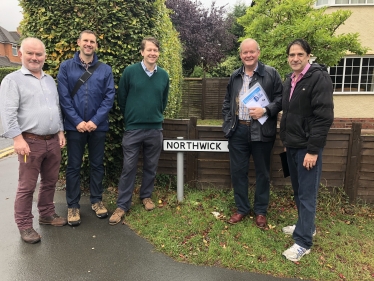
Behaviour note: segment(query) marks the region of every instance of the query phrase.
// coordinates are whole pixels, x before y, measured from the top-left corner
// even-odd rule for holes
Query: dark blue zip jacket
[[[71,93],[76,83],[85,71],[85,69],[82,65],[79,56],[79,52],[77,52],[72,59],[64,61],[60,66],[59,72],[57,76],[60,105],[64,115],[64,130],[76,130],[76,126],[83,121],[87,122],[92,121],[97,127],[96,131],[109,131],[109,112],[113,105],[115,93],[115,89],[112,71],[109,65],[102,63],[95,71],[92,75],[79,89],[72,100]],[[92,65],[97,63],[98,59],[95,53]]]

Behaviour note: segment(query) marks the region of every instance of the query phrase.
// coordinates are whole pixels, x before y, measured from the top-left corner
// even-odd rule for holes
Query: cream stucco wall
[[[359,38],[362,45],[371,49],[367,54],[374,54],[374,5],[370,5],[360,6],[348,5],[350,6],[334,7],[329,7],[326,11],[327,13],[331,13],[339,9],[342,10],[350,10],[354,13],[346,20],[344,24],[339,27],[336,32],[337,34],[348,33],[361,33]]]
[[[342,118],[374,118],[374,95],[369,95],[371,94],[365,95],[336,95],[336,93],[333,97],[334,101],[334,116]]]
[[[327,13],[331,13],[337,10],[350,10],[354,13],[345,21],[344,25],[341,25],[336,32],[337,34],[348,33],[354,33],[358,32],[360,34],[359,39],[362,45],[371,49],[366,53],[369,55],[374,55],[374,5],[357,6],[352,5],[336,7],[329,7],[326,11]],[[346,94],[342,95],[338,94],[334,94],[334,113],[335,117],[346,118],[374,118],[374,95],[371,94],[363,95],[356,94],[352,95]]]

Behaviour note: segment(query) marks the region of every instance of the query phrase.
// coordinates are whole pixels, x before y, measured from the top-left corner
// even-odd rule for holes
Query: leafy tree
[[[117,85],[120,77],[125,67],[141,60],[139,49],[141,40],[146,36],[151,35],[159,38],[162,50],[160,58],[160,65],[168,71],[171,79],[170,103],[167,109],[167,117],[173,118],[177,115],[181,99],[180,95],[181,75],[181,46],[176,32],[172,26],[164,0],[89,0],[83,1],[61,0],[36,0],[32,1],[20,0],[20,5],[23,9],[24,15],[21,25],[21,32],[24,37],[31,36],[38,37],[45,43],[48,56],[44,69],[55,78],[61,62],[71,57],[78,48],[76,41],[80,32],[86,29],[94,30],[98,37],[98,55],[100,59],[112,67],[114,78]],[[104,164],[106,168],[106,172],[104,180],[106,185],[116,185],[122,166],[122,155],[121,142],[123,130],[123,119],[116,102],[110,114],[110,129],[107,135]],[[82,172],[83,185],[88,184],[89,167],[88,161],[84,161]],[[64,172],[66,168],[66,153],[64,149],[62,163],[60,171]]]
[[[183,53],[183,68],[186,73],[190,74],[195,66],[200,66],[207,70],[221,61],[227,51],[232,49],[233,45],[236,40],[235,36],[229,32],[232,23],[225,18],[225,6],[220,7],[216,7],[213,1],[210,8],[204,8],[200,1],[182,0],[166,0],[166,6],[173,11],[170,17],[174,26],[179,33],[184,48]]]
[[[338,10],[331,13],[325,13],[326,8],[314,9],[315,0],[256,0],[254,6],[248,9],[245,15],[237,20],[245,28],[245,35],[241,39],[250,37],[255,39],[259,44],[261,48],[261,60],[266,63],[275,67],[282,76],[291,71],[287,64],[286,48],[289,43],[295,39],[300,38],[307,40],[312,49],[312,55],[316,57],[316,62],[331,66],[336,65],[343,56],[348,52],[350,52],[361,55],[366,52],[366,48],[362,47],[358,40],[359,34],[355,33],[336,35],[335,32],[340,25],[344,24],[351,14],[351,11]]]
[[[210,70],[210,74],[214,77],[227,77],[231,75],[233,71],[241,66],[241,61],[239,55],[239,51],[240,41],[235,41],[233,47],[227,54],[223,61],[222,61]],[[234,6],[232,11],[228,13],[227,18],[232,23],[231,27],[229,31],[237,38],[240,38],[244,36],[244,27],[238,23],[238,18],[244,16],[248,7],[243,3],[239,3]]]

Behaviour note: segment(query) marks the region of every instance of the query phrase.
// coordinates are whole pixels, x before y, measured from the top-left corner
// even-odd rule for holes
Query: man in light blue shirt
[[[58,179],[61,157],[61,149],[66,143],[63,131],[62,118],[56,85],[52,77],[44,73],[42,69],[46,56],[44,43],[38,39],[29,37],[23,40],[19,52],[22,62],[22,68],[6,76],[1,83],[0,92],[0,110],[4,131],[3,136],[14,140],[14,151],[18,154],[19,168],[19,180],[15,202],[15,220],[23,240],[28,243],[38,243],[42,237],[33,229],[32,200],[39,174],[41,179],[37,206],[39,213],[39,223],[48,225],[61,226],[67,224],[67,220],[57,215],[53,201],[56,183]]]

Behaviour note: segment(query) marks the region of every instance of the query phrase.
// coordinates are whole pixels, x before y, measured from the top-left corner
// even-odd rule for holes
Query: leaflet
[[[269,104],[269,100],[266,94],[266,93],[258,82],[256,84],[251,87],[248,91],[248,92],[241,96],[241,100],[247,108],[254,107],[259,107],[263,108]],[[258,119],[258,121],[262,124],[260,125],[264,124],[268,117],[269,116],[265,115]]]

